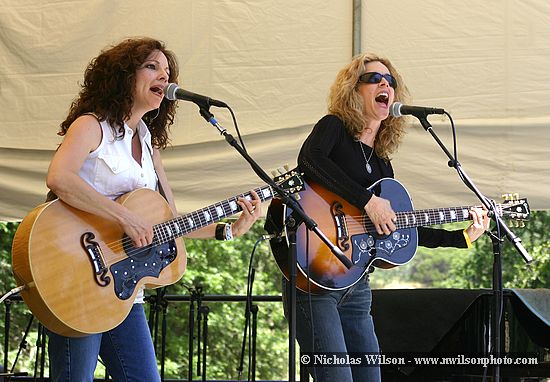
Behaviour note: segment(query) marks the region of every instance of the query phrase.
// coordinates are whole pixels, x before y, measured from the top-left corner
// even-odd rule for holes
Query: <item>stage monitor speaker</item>
[[[421,356],[429,356],[433,357],[460,354],[467,356],[488,356],[490,347],[490,316],[492,312],[493,297],[491,289],[472,290],[450,289],[404,289],[402,290],[373,290],[373,301],[372,312],[382,353],[390,355]],[[550,289],[505,289],[504,294],[504,310],[501,337],[501,354],[524,355],[538,358],[537,365],[506,367],[501,365],[501,376],[508,378],[539,378],[550,377]],[[408,364],[404,366],[382,365],[383,380],[399,382],[404,381],[472,381],[484,373],[491,376],[491,369],[485,370],[480,366],[457,365],[452,367],[442,367]]]

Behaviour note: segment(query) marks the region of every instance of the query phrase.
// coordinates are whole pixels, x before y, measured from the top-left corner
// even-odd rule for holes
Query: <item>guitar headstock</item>
[[[296,169],[289,170],[287,165],[285,165],[284,168],[279,168],[275,171],[272,172],[274,177],[274,181],[281,187],[287,191],[293,194],[296,200],[299,196],[298,193],[304,189],[304,183],[300,172]]]
[[[516,192],[512,194],[502,194],[503,202],[500,206],[500,211],[503,217],[510,219],[519,227],[525,226],[525,221],[529,219],[530,214],[530,210],[528,202],[526,198],[519,198],[519,196]]]

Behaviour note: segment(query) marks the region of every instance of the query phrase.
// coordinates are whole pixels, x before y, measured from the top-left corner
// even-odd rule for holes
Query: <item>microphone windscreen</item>
[[[176,92],[178,89],[179,88],[177,84],[173,83],[171,83],[167,85],[164,90],[164,96],[169,100],[173,101],[177,99],[176,96]]]
[[[400,102],[395,102],[390,106],[390,110],[389,111],[391,116],[396,117],[402,117],[401,110],[400,110],[402,105]]]

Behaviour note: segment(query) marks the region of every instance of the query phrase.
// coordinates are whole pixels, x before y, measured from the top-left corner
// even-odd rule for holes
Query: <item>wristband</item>
[[[473,248],[473,245],[468,233],[467,234],[467,229],[465,229],[464,228],[463,233],[467,246],[468,250],[469,249]]]
[[[215,234],[215,239],[218,240],[226,240],[225,235],[225,228],[226,224],[222,223],[220,223],[216,225]]]
[[[215,239],[217,240],[226,241],[231,240],[233,239],[232,228],[232,224],[230,223],[226,224],[224,223],[220,223],[216,225],[215,234]]]

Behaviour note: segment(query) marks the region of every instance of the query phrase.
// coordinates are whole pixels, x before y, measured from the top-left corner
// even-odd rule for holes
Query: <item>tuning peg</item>
[[[501,197],[503,199],[506,201],[511,200],[511,194],[507,193],[509,194],[502,194]]]
[[[513,193],[512,196],[513,200],[519,200],[519,193]]]

